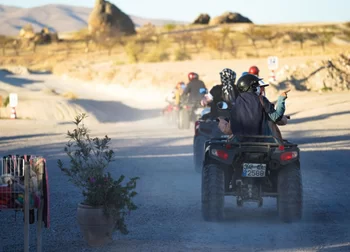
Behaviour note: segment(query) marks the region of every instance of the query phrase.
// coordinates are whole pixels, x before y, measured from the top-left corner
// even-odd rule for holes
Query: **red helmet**
[[[190,72],[188,75],[189,82],[190,81],[192,81],[194,79],[198,79],[198,74],[193,72]]]
[[[254,75],[259,76],[259,68],[256,66],[252,66],[250,67],[248,72],[250,73],[248,74],[253,74]]]

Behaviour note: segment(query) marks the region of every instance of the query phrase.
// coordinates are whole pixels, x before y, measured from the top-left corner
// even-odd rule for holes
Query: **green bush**
[[[7,107],[10,101],[9,97],[8,95],[3,103],[3,107]]]
[[[164,29],[169,32],[175,29],[177,27],[175,26],[177,25],[173,24],[169,23],[171,24],[166,24],[164,25]]]

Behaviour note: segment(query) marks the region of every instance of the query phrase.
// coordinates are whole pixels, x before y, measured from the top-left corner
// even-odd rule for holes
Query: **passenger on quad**
[[[180,103],[180,98],[183,93],[184,90],[186,86],[184,82],[178,82],[174,90],[175,100],[175,104],[177,107]]]
[[[236,79],[236,74],[235,72],[231,70],[231,74],[230,72],[232,80],[228,81],[224,79],[221,79],[221,84],[216,85],[210,90],[209,94],[204,97],[201,102],[202,107],[203,106],[210,105],[210,117],[214,118],[221,117],[229,117],[229,116],[226,111],[219,110],[217,107],[217,103],[221,102],[222,101],[230,102],[230,100],[225,97],[225,90],[229,89],[228,85],[234,84]]]
[[[251,66],[249,69],[248,73],[251,74],[255,75],[255,76],[259,77],[260,70],[259,69],[257,66]],[[278,125],[286,125],[287,123],[288,117],[284,115],[280,120],[275,123]],[[266,97],[265,87],[270,85],[268,84],[264,85],[266,86],[260,86],[260,90],[261,96],[265,96]],[[273,106],[275,105],[271,103],[271,106]]]
[[[230,128],[233,135],[272,135],[273,133],[269,125],[269,120],[275,123],[283,117],[285,110],[285,101],[287,98],[287,91],[282,93],[278,98],[276,111],[266,97],[260,95],[260,85],[264,85],[262,79],[252,74],[248,74],[243,76],[237,81],[237,85],[233,85],[231,105],[232,105],[230,123]],[[223,124],[228,125],[221,121]]]

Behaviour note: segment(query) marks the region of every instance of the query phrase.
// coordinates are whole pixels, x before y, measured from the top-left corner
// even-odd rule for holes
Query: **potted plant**
[[[62,172],[68,176],[71,182],[82,191],[83,201],[78,205],[77,218],[80,229],[85,239],[90,246],[100,246],[112,241],[112,232],[118,230],[123,234],[127,234],[128,232],[125,222],[126,215],[131,211],[137,209],[137,206],[133,203],[132,199],[137,193],[134,191],[138,177],[131,178],[127,183],[123,183],[125,178],[122,174],[116,181],[107,170],[110,163],[114,161],[114,152],[109,147],[111,139],[107,135],[103,138],[91,138],[88,130],[82,122],[87,117],[84,113],[76,117],[74,122],[76,127],[72,132],[68,131],[67,135],[69,140],[64,149],[70,161],[67,168],[60,159],[58,165]]]

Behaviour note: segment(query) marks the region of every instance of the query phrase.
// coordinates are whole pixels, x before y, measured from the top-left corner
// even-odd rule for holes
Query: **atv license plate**
[[[243,170],[242,177],[265,177],[266,169],[266,164],[245,163],[244,163],[243,164]]]

